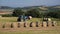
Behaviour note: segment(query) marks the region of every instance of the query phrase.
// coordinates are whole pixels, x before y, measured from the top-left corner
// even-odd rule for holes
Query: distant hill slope
[[[60,5],[55,5],[57,6],[34,6],[24,7],[21,9],[29,10],[27,9],[39,8],[40,10],[44,10],[53,9],[60,9]]]
[[[57,6],[50,6],[54,8],[59,8],[60,10],[60,5],[55,5]]]
[[[22,9],[24,10],[24,11],[36,8],[39,8],[40,10],[40,12],[44,13],[48,11],[49,10],[60,10],[60,5],[55,5],[57,6],[35,6],[23,7],[21,8],[22,7],[17,7]],[[6,6],[0,6],[0,14],[12,14],[12,13],[15,8]]]
[[[12,7],[4,6],[0,6],[0,9],[15,9]]]
[[[55,5],[57,6],[34,6],[22,7],[18,7],[16,8],[20,8],[24,10],[28,10],[36,8],[38,8],[42,11],[46,11],[50,9],[55,10],[55,9],[59,9],[60,11],[60,5]],[[12,7],[4,6],[0,6],[0,12],[3,11],[12,11],[13,13],[13,10],[17,7]]]

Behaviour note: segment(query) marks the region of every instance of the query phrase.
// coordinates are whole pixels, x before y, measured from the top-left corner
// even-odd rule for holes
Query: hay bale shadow
[[[2,27],[3,28],[5,28],[5,22]]]
[[[36,22],[36,27],[40,27],[38,25],[38,22]]]
[[[32,23],[34,22],[31,22],[30,25],[30,27],[32,27]]]
[[[11,23],[11,28],[13,28],[13,23]]]

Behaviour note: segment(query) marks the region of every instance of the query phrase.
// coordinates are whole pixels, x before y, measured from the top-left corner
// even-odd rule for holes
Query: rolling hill
[[[20,8],[26,11],[31,9],[38,8],[39,8],[40,12],[45,12],[43,11],[47,12],[49,10],[60,10],[60,5],[55,5],[57,6],[34,6],[22,7],[17,7],[19,8]],[[12,7],[4,6],[0,6],[0,13],[5,13],[6,12],[7,13],[8,11],[9,14],[12,13],[13,11],[16,7]],[[11,13],[9,13],[9,12],[10,12]]]

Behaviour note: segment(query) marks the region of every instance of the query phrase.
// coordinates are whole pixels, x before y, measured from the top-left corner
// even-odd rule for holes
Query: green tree
[[[34,17],[40,17],[40,13],[38,9],[32,9],[28,11],[27,11],[26,15]]]
[[[55,18],[60,18],[60,11],[56,11],[58,12],[51,12],[47,13],[47,18],[49,16]]]
[[[23,15],[24,12],[23,11],[21,8],[18,8],[14,9],[14,10],[12,15],[15,16]]]

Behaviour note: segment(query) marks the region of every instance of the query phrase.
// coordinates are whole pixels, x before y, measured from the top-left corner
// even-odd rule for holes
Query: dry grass
[[[53,18],[53,22],[55,20],[57,21],[57,25],[59,26],[51,27],[28,27],[16,28],[11,28],[8,26],[7,26],[9,22],[10,23],[15,23],[14,26],[14,27],[18,27],[16,26],[17,20],[16,22],[17,18],[18,17],[0,17],[0,25],[1,27],[2,23],[8,23],[5,25],[10,28],[1,28],[0,29],[0,34],[60,34],[60,20],[54,19]],[[36,22],[36,21],[40,22],[42,18],[34,18],[30,20],[27,20],[27,22],[33,22],[31,21]]]

